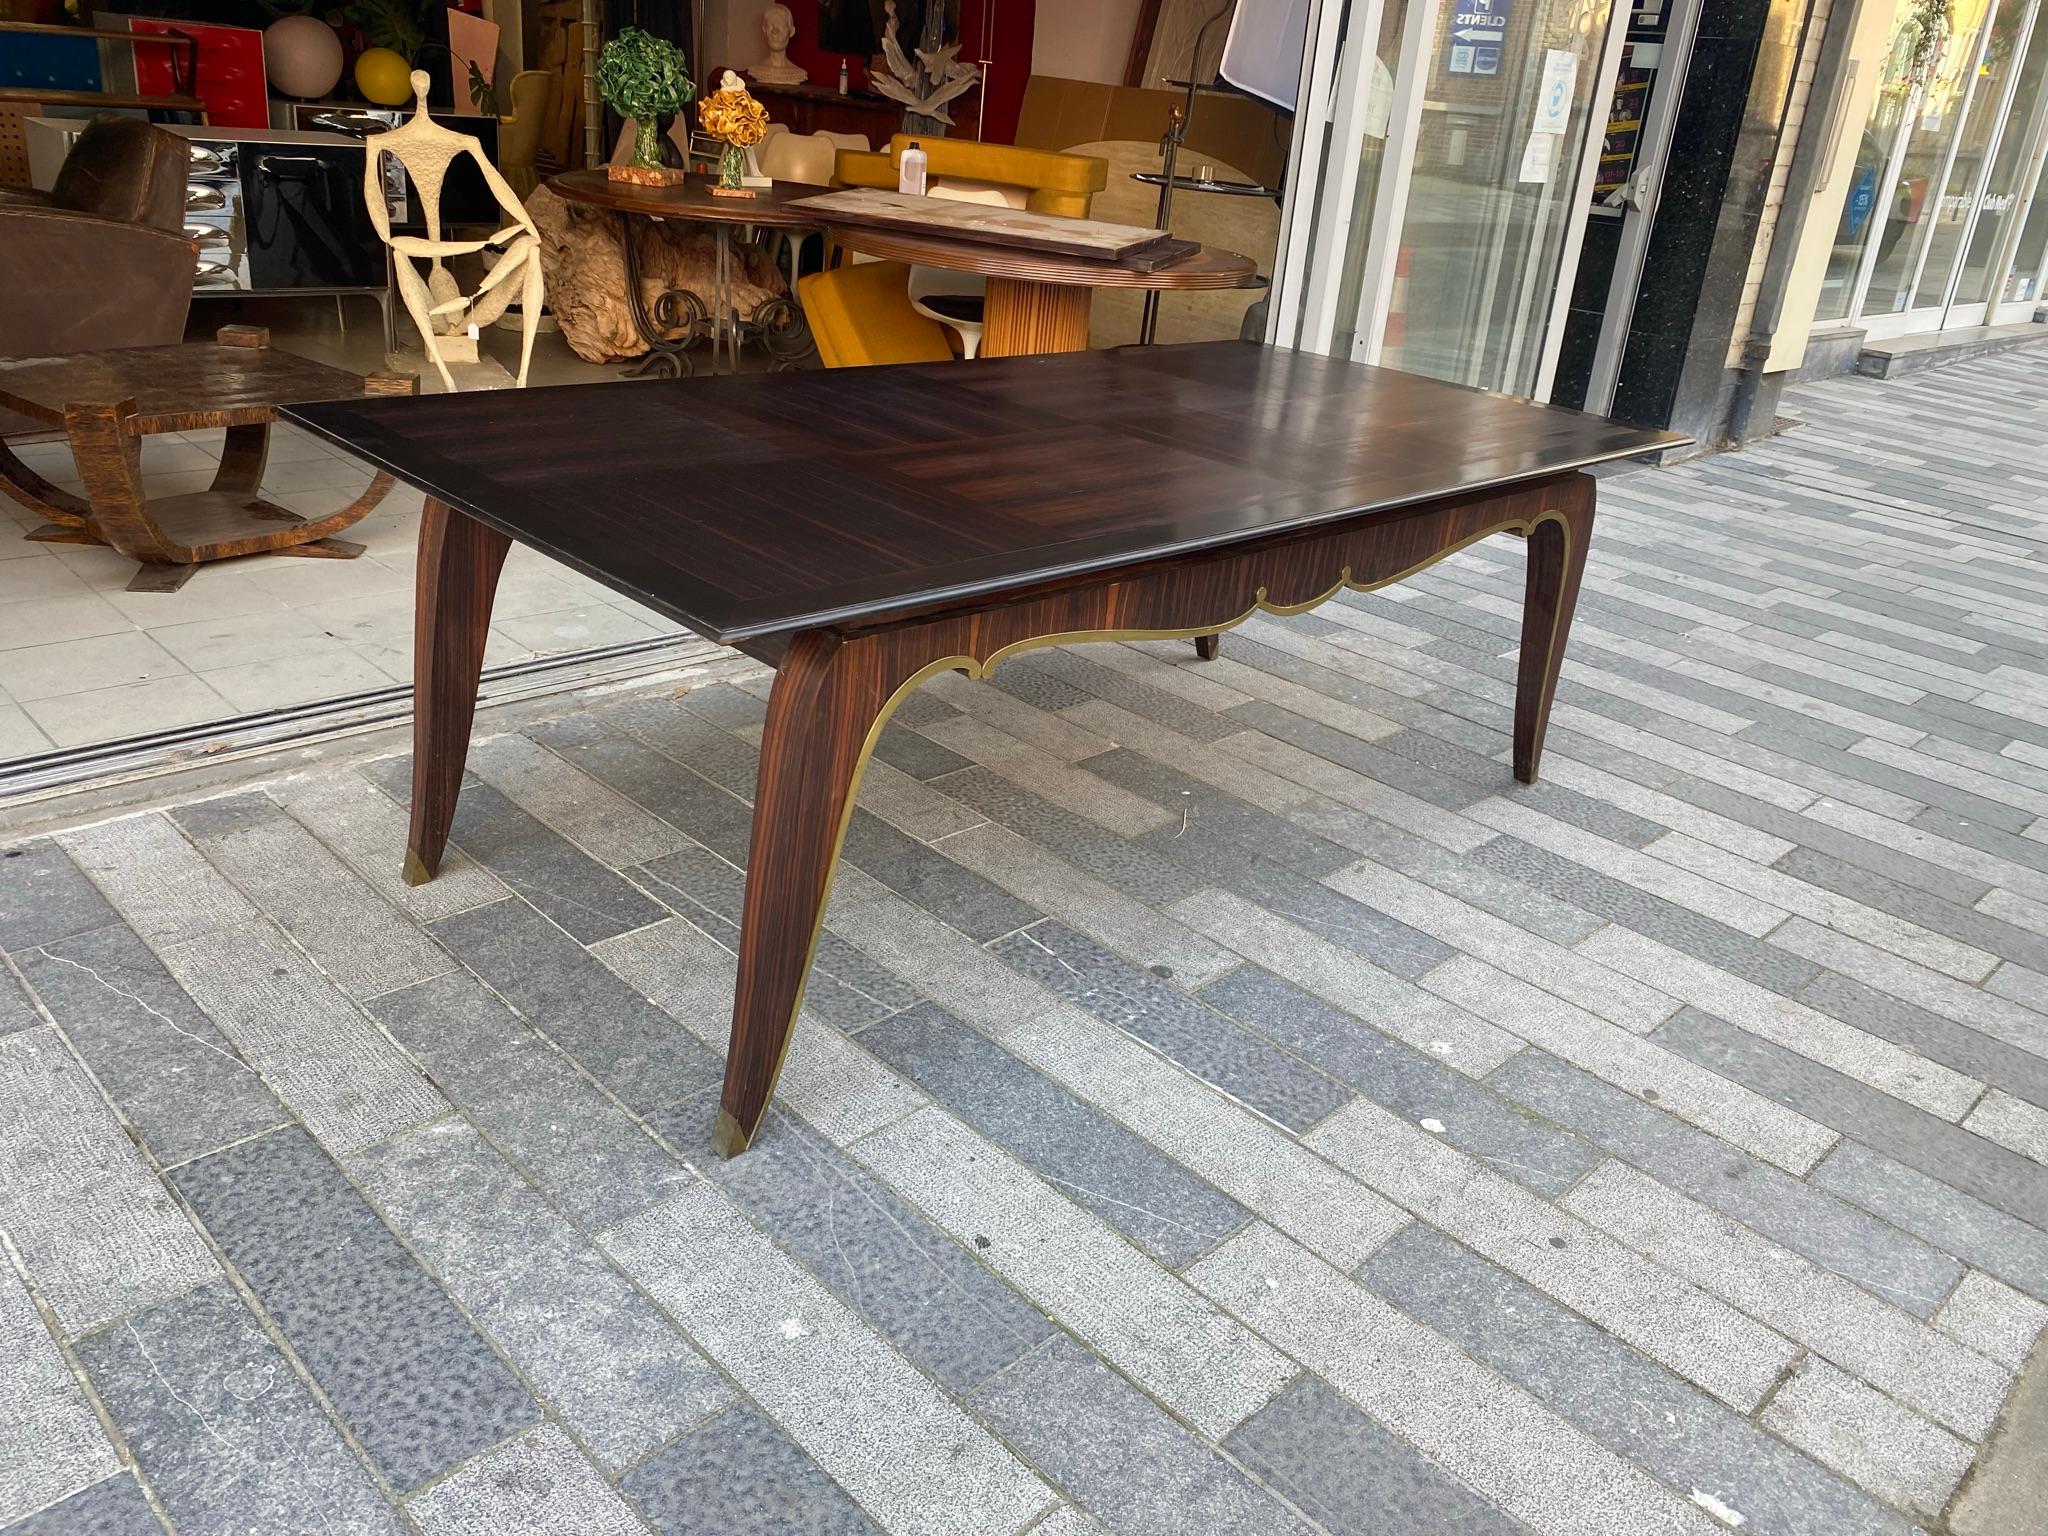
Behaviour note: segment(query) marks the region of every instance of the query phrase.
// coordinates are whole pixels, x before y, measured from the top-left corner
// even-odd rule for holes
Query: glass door
[[[1327,70],[1330,135],[1322,147],[1299,127],[1287,238],[1305,245],[1282,255],[1273,303],[1275,339],[1447,380],[1540,398],[1549,386],[1573,271],[1619,59],[1620,30],[1611,0],[1324,0],[1311,27],[1309,67]]]
[[[2007,299],[2034,299],[2038,292],[2038,248],[2029,252],[2021,232],[2030,220],[2029,197],[2039,198],[2038,181],[2048,127],[2048,17],[2037,4],[2012,96],[2012,105],[1982,192],[1945,325],[1971,325],[1998,321],[1990,312],[1994,287]],[[2016,290],[2008,274],[2020,277],[2024,268],[2025,279]]]

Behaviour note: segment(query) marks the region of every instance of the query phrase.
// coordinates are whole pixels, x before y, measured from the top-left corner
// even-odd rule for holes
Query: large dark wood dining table
[[[1190,637],[1212,655],[1215,635],[1259,611],[1304,612],[1344,589],[1384,586],[1493,533],[1525,537],[1528,561],[1512,751],[1515,778],[1534,781],[1594,518],[1596,487],[1587,467],[1684,443],[1682,437],[1390,371],[1240,341],[984,361],[299,405],[286,415],[426,493],[418,556],[415,733],[408,880],[431,879],[443,854],[463,774],[495,584],[511,541],[526,543],[776,671],[760,748],[735,1004],[715,1145],[728,1157],[746,1149],[760,1127],[795,1022],[840,846],[867,758],[893,706],[924,678],[950,668],[981,677],[1025,647],[1089,640]]]

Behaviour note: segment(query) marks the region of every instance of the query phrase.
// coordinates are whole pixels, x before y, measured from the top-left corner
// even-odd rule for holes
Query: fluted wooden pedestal
[[[1087,348],[1093,290],[1087,287],[990,276],[986,285],[985,327],[979,355],[986,357],[1016,356],[1078,351]]]

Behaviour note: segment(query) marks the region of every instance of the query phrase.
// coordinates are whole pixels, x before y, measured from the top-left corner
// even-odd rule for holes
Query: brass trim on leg
[[[417,851],[409,847],[405,856],[402,871],[403,882],[408,886],[419,886],[430,882],[433,878],[433,872],[428,870],[423,860]]]

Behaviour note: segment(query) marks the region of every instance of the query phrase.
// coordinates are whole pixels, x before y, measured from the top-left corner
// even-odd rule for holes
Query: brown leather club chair
[[[47,199],[0,202],[0,295],[0,356],[36,356],[173,343],[182,340],[195,274],[195,250],[181,231],[190,163],[186,139],[140,119],[107,117],[91,123],[74,144]]]

